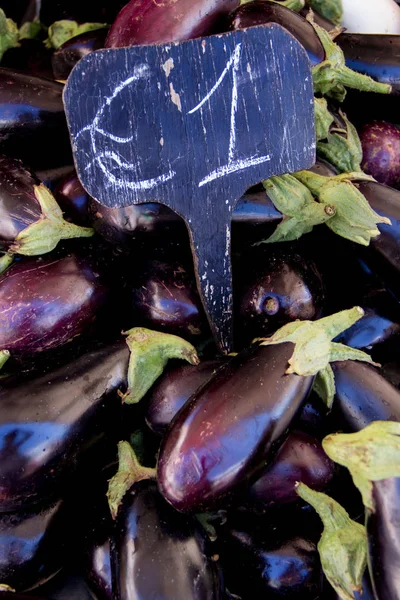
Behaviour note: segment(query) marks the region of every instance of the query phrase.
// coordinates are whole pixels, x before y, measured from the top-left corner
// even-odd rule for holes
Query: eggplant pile
[[[396,29],[400,8],[391,0],[370,6],[376,22],[367,22],[367,9],[354,9],[347,0],[165,0],[89,0],[0,1],[0,598],[25,600],[400,600],[400,249],[400,123],[398,115],[400,80],[400,38]],[[156,202],[119,208],[105,208],[87,194],[75,171],[62,97],[64,85],[75,65],[92,51],[138,45],[177,42],[273,23],[286,29],[304,48],[311,63],[315,98],[316,159],[312,169],[269,178],[245,192],[232,212],[233,352],[220,355],[200,298],[187,227],[179,214]]]

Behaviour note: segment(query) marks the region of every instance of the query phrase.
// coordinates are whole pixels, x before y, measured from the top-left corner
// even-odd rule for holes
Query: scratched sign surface
[[[315,160],[315,145],[312,78],[309,62],[303,47],[279,25],[269,25],[181,43],[103,50],[92,53],[78,63],[71,75],[65,88],[64,99],[79,179],[90,195],[105,206],[118,207],[150,201],[160,202],[172,208],[185,219],[190,232],[199,288],[210,322],[221,348],[229,350],[232,340],[231,320],[232,298],[231,289],[230,224],[233,208],[247,188],[273,175],[309,168]]]

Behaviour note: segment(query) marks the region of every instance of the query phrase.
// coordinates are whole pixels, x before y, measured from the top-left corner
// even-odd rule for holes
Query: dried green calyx
[[[50,49],[57,49],[70,39],[76,36],[90,31],[107,28],[109,25],[102,23],[86,23],[80,24],[75,21],[65,20],[61,20],[53,23],[48,29],[48,37],[45,43],[46,47]]]
[[[340,123],[330,126],[325,138],[320,137],[317,146],[317,152],[337,168],[340,173],[361,172],[361,163],[363,154],[360,140],[356,129],[343,112],[339,111],[339,118],[342,122],[343,128]]]

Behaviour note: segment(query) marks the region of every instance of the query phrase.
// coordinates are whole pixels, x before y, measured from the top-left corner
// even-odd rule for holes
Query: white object
[[[342,25],[346,28],[348,33],[369,33],[392,34],[400,34],[400,6],[393,0],[342,0],[343,8],[343,14]]]

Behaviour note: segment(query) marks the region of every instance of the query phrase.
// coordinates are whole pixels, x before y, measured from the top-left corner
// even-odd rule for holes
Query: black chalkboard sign
[[[315,160],[315,142],[311,67],[304,49],[291,35],[278,25],[268,25],[185,42],[104,50],[92,53],[80,61],[71,74],[63,94],[78,175],[87,192],[100,203],[113,208],[151,201],[162,202],[184,217],[190,232],[199,288],[209,319],[221,348],[228,350],[232,342],[231,319],[232,296],[231,290],[230,231],[231,215],[236,202],[249,187],[273,175],[309,168]]]

